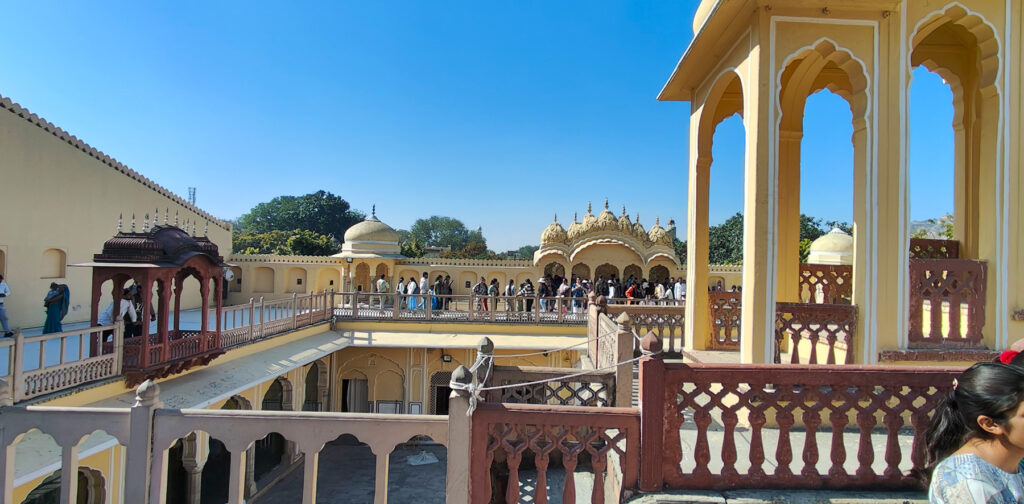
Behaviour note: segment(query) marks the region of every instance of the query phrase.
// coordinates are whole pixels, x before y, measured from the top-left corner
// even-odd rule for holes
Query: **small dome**
[[[577,214],[574,213],[574,218],[572,223],[569,227],[567,233],[567,238],[570,240],[574,240],[581,234],[582,230],[582,225],[578,221]]]
[[[853,237],[838,228],[833,228],[830,232],[823,235],[812,242],[809,248],[808,262],[814,264],[852,264],[854,249],[854,241]]]
[[[397,243],[400,239],[398,233],[392,228],[378,219],[375,215],[375,210],[374,213],[363,221],[351,226],[345,233],[343,242],[393,242]]]
[[[660,223],[658,218],[656,218],[656,222],[654,226],[649,230],[648,235],[651,242],[662,244],[671,244],[671,240],[666,230],[661,227]]]
[[[605,200],[605,205],[604,209],[599,215],[597,219],[597,225],[602,229],[614,229],[617,225],[617,221],[614,215],[608,208],[608,202],[609,201]]]
[[[557,243],[563,243],[567,238],[567,234],[565,230],[557,221],[557,215],[555,215],[554,221],[541,233],[541,245]]]
[[[639,213],[637,212],[633,227],[633,232],[639,237],[646,237],[647,233],[640,221]]]
[[[597,222],[595,217],[593,216],[590,204],[588,202],[587,212],[584,217],[582,222],[581,229],[581,233],[586,233],[593,229]]]
[[[620,231],[625,232],[630,232],[632,229],[632,223],[627,215],[625,206],[623,206],[623,210],[621,215],[618,220],[618,227]]]

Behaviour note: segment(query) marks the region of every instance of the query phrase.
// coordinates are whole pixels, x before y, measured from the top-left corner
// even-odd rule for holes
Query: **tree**
[[[681,264],[685,266],[687,261],[687,244],[685,241],[681,241],[676,238],[673,238],[673,247],[676,254]]]
[[[332,237],[308,230],[295,230],[291,237],[287,241],[287,247],[293,255],[323,256],[335,254],[339,252],[339,247]]]
[[[741,264],[743,257],[743,215],[738,212],[720,225],[709,227],[709,264]]]
[[[400,245],[400,251],[403,256],[410,258],[422,257],[425,253],[425,248],[419,241],[414,238],[412,238],[406,241],[402,241]]]
[[[535,252],[540,248],[534,245],[525,245],[516,250],[516,255],[519,259],[528,260],[532,260]]]
[[[364,214],[351,210],[348,202],[332,193],[322,190],[301,196],[281,196],[257,205],[238,219],[238,226],[242,232],[259,234],[275,231],[291,231],[297,229],[308,230],[323,235],[328,235],[340,242],[343,238],[345,231],[351,226],[365,218]]]
[[[232,243],[233,253],[246,254],[307,255],[332,255],[339,251],[338,244],[329,236],[306,230],[282,231],[275,230],[265,233],[234,232]]]
[[[416,220],[409,232],[411,237],[417,240],[425,246],[450,247],[453,252],[463,248],[470,242],[471,234],[462,222],[454,218],[434,215],[428,218]],[[471,236],[476,241],[486,243],[479,229]]]

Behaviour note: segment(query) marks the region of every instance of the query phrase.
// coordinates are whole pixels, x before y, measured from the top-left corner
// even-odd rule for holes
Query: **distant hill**
[[[952,214],[947,214],[937,218],[915,221],[911,221],[910,228],[911,236],[917,238],[948,239],[952,239],[952,234],[953,218]]]

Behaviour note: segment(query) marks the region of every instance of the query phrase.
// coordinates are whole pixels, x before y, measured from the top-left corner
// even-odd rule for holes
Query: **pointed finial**
[[[159,217],[159,209],[157,208],[156,207],[153,215],[152,226],[155,227],[158,225]]]
[[[609,206],[608,198],[605,198],[604,205],[605,210],[606,210],[610,207]]]
[[[640,221],[639,213],[637,212],[636,214],[635,223],[639,223]]]
[[[196,225],[194,219],[192,222],[192,230],[191,234],[192,236],[196,236]]]
[[[135,215],[133,212],[131,222],[131,232],[134,233],[136,232],[136,224],[135,219]]]
[[[554,218],[553,222],[555,223],[559,222],[557,220],[557,213],[554,214]]]
[[[174,222],[174,225],[175,227],[179,227],[179,214],[177,208],[176,210]]]
[[[577,223],[578,219],[578,213],[576,212],[574,212],[574,218],[573,223]]]
[[[372,207],[372,214],[371,212],[372,217],[376,217],[375,212],[375,204],[373,204]]]
[[[208,236],[209,223],[209,219],[205,221],[204,233],[204,237]]]
[[[592,213],[591,202],[588,202],[587,211],[587,213],[588,215]]]
[[[143,232],[149,232],[149,214],[147,211],[144,216],[143,228]]]
[[[166,227],[168,225],[169,215],[169,208],[165,208],[165,214],[163,223]]]
[[[122,231],[123,214],[122,212],[119,216],[117,224],[117,233],[121,233]]]
[[[660,216],[656,216],[656,220],[655,224],[656,226],[660,225]]]
[[[622,207],[622,216],[626,216],[626,207],[624,204]]]

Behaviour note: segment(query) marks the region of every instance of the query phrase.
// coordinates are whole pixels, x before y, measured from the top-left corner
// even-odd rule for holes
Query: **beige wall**
[[[63,277],[49,278],[43,260],[45,251],[53,249],[63,252],[68,264],[91,261],[93,254],[100,252],[104,242],[115,234],[119,214],[125,214],[124,229],[129,230],[132,212],[136,215],[136,228],[141,231],[144,214],[159,210],[161,222],[167,208],[172,220],[176,211],[182,221],[188,219],[197,222],[197,233],[202,235],[205,220],[212,218],[136,174],[130,175],[104,162],[107,158],[95,150],[92,156],[59,136],[67,133],[54,134],[10,110],[21,110],[4,99],[0,114],[0,150],[3,154],[2,179],[5,218],[0,219],[0,247],[4,260],[1,267],[13,294],[5,303],[12,327],[30,327],[42,325],[45,318],[42,303],[50,282],[67,283],[71,292],[70,309],[65,322],[88,321],[92,271],[88,268],[67,268]],[[230,251],[231,236],[227,226],[211,221],[208,235],[220,248],[222,254]],[[183,298],[183,308],[198,307],[199,295],[196,291]],[[52,131],[58,131],[54,126],[42,124]]]

